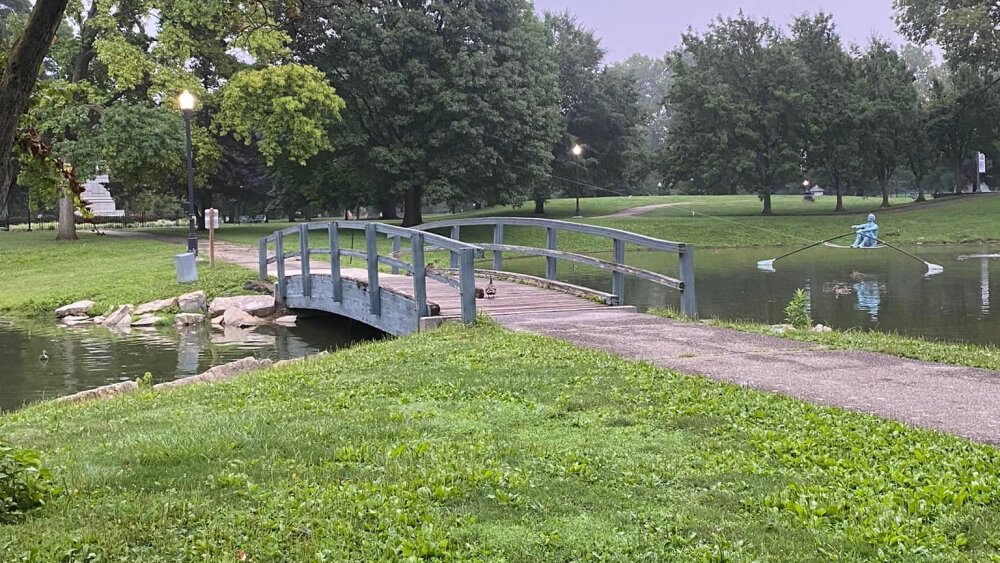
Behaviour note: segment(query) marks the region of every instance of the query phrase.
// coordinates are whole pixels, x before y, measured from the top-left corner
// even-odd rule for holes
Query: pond
[[[944,268],[944,273],[925,279],[925,265],[892,249],[866,250],[816,248],[776,262],[774,274],[757,270],[756,261],[781,256],[794,248],[695,249],[696,293],[701,317],[775,324],[784,323],[784,308],[799,287],[809,294],[813,320],[842,330],[854,328],[890,332],[929,339],[988,344],[1000,344],[1000,285],[993,284],[994,278],[1000,282],[1000,246],[949,245],[941,246],[908,246],[903,249]],[[625,302],[641,309],[679,307],[679,293],[673,290],[627,276]],[[610,292],[610,272],[560,262],[558,279]],[[627,257],[628,264],[677,277],[676,256],[659,253],[631,252]],[[545,277],[545,259],[505,259],[505,269]],[[960,258],[981,255],[993,256],[986,258]],[[595,255],[610,260],[610,253]],[[999,288],[995,296],[990,293],[993,286]]]
[[[121,335],[100,327],[66,329],[53,322],[0,319],[0,411],[16,409],[28,403],[136,378],[150,371],[155,383],[201,373],[214,366],[250,356],[275,360],[297,358],[382,337],[381,333],[366,326],[333,316],[318,315],[300,318],[296,327],[261,326],[252,331],[204,329],[182,332],[172,328],[134,329],[127,335]],[[44,349],[48,361],[39,360]]]

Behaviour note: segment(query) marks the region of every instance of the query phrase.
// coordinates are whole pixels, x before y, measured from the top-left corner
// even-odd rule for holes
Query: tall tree
[[[177,158],[162,158],[161,149],[175,145],[183,129],[173,101],[180,89],[190,89],[201,96],[202,104],[192,126],[199,187],[206,185],[221,157],[220,138],[229,135],[255,147],[269,163],[284,158],[300,163],[330,146],[327,129],[336,121],[344,104],[319,71],[298,62],[286,46],[292,39],[281,25],[300,4],[293,2],[247,4],[230,0],[133,4],[118,0],[75,5],[66,15],[71,33],[52,50],[50,81],[55,89],[63,88],[87,95],[71,97],[64,112],[82,117],[74,124],[61,117],[39,122],[60,155],[78,157],[85,152],[96,159],[79,168],[88,176],[99,170],[110,173],[116,185],[154,187],[147,183],[129,181],[135,170],[145,170],[163,186],[168,178],[173,188],[183,192],[182,174],[152,174],[168,163],[178,163]],[[141,162],[106,157],[123,152],[107,149],[137,129],[120,129],[127,122],[145,123],[144,135],[163,134],[164,138],[131,143],[135,149],[129,155],[147,158]],[[60,215],[60,238],[75,238],[72,206],[64,200]],[[210,203],[212,198],[199,189],[199,200]],[[117,121],[104,126],[104,116],[117,116]]]
[[[588,183],[603,193],[622,193],[631,179],[633,170],[631,166],[641,145],[641,127],[645,120],[634,76],[621,68],[603,66],[604,51],[593,31],[584,28],[568,13],[555,14],[547,13],[545,18],[554,56],[559,67],[560,107],[563,135],[553,148],[553,166],[556,176],[573,180],[573,184],[567,185],[569,193],[590,193],[592,189],[585,187]],[[535,194],[536,212],[541,214],[548,191],[543,190]],[[581,155],[574,154],[571,149],[578,144],[584,149]]]
[[[1000,12],[994,2],[971,0],[894,0],[898,14],[897,20],[902,31],[913,40],[921,44],[932,42],[942,47],[949,62],[969,64],[983,69],[1000,70]],[[1000,82],[998,75],[993,83]]]
[[[821,169],[832,185],[836,196],[836,212],[844,212],[843,188],[860,158],[857,140],[859,129],[856,100],[854,96],[855,64],[853,59],[845,52],[831,16],[821,13],[810,17],[804,16],[795,20],[792,26],[792,46],[805,67],[805,87],[808,91],[810,107],[806,154],[806,160],[810,169]]]
[[[14,169],[13,152],[19,121],[26,108],[40,69],[59,26],[68,0],[37,0],[25,27],[8,54],[0,55],[0,122],[0,213],[6,214],[6,204],[9,191],[13,184]]]
[[[873,39],[866,52],[859,56],[857,88],[859,103],[858,107],[862,125],[859,137],[863,163],[879,182],[883,200],[881,206],[890,207],[890,183],[899,165],[905,161],[911,139],[908,134],[916,111],[917,93],[913,85],[914,79],[901,57],[887,42]]]
[[[912,113],[907,134],[909,140],[906,151],[906,162],[909,170],[913,176],[918,192],[917,202],[925,202],[925,181],[936,167],[940,159],[940,154],[931,140],[931,126],[930,101],[921,99],[917,101],[917,105]]]
[[[797,178],[802,168],[802,153],[807,135],[807,93],[802,90],[805,72],[793,49],[770,22],[751,19],[740,14],[737,18],[715,20],[704,35],[689,33],[683,36],[683,53],[674,56],[674,83],[668,98],[672,111],[665,161],[676,180],[690,180],[708,190],[727,193],[735,183],[750,186],[762,197],[764,215],[772,214],[771,196],[773,189]]]
[[[953,173],[953,191],[958,194],[967,187],[970,179],[966,172],[966,165],[976,152],[992,145],[997,137],[998,132],[994,117],[1000,109],[1000,91],[988,86],[992,79],[968,64],[952,64],[948,79],[936,82],[928,102],[928,130],[932,141]]]
[[[492,0],[405,2],[373,0],[346,7],[334,6],[323,12],[322,19],[339,31],[330,35],[323,27],[303,30],[302,57],[323,70],[347,102],[347,123],[336,132],[335,151],[344,157],[338,162],[344,170],[363,170],[379,192],[369,199],[380,202],[393,197],[404,200],[404,226],[421,224],[424,200],[440,202],[455,198],[492,203],[516,203],[524,200],[549,171],[550,151],[558,132],[556,68],[547,52],[544,29],[525,0]]]
[[[657,59],[640,54],[635,54],[627,59],[612,66],[631,75],[635,82],[635,88],[639,96],[639,104],[646,118],[643,134],[649,150],[656,151],[665,143],[668,132],[668,122],[671,108],[665,103],[672,81],[671,62],[669,56]]]

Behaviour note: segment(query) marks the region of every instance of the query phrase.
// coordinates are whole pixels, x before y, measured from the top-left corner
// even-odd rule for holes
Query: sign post
[[[208,220],[210,240],[210,268],[214,268],[215,261],[214,252],[214,232],[216,224],[217,209],[208,209]]]
[[[986,173],[986,158],[985,154],[977,151],[977,170],[976,177],[975,181],[976,183],[972,191],[975,192],[980,192],[980,175]]]

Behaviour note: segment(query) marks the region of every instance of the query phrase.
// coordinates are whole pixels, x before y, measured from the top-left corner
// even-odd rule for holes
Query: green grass
[[[127,303],[137,305],[144,302],[204,289],[210,297],[243,293],[243,283],[255,277],[254,273],[232,265],[218,264],[215,269],[209,269],[206,264],[199,263],[199,282],[192,284],[176,284],[173,255],[183,252],[182,248],[154,241],[124,237],[98,236],[88,233],[81,233],[79,242],[56,242],[52,232],[0,233],[0,285],[4,288],[0,295],[0,314],[20,316],[51,316],[55,308],[78,300],[87,299],[95,301],[97,312],[102,312],[111,306]]]
[[[1000,545],[1000,455],[996,449],[894,423],[674,373],[546,339],[486,326],[443,331],[363,346],[221,384],[131,396],[76,406],[41,405],[0,417],[0,435],[18,446],[37,448],[68,492],[16,524],[0,526],[0,561],[229,561],[309,561],[443,559],[498,561],[640,560],[699,561],[930,560],[997,561]]]
[[[760,216],[760,204],[755,196],[670,196],[586,199],[581,202],[585,217],[577,221],[636,232],[663,239],[692,243],[700,247],[797,246],[849,232],[852,225],[864,222],[868,212],[876,211],[881,229],[880,236],[891,243],[908,244],[926,244],[1000,241],[1000,195],[979,195],[970,197],[911,204],[908,199],[893,199],[894,206],[888,210],[878,210],[879,198],[845,197],[846,214],[831,213],[832,197],[807,205],[799,196],[776,196],[774,203],[776,216]],[[229,226],[217,231],[220,239],[254,246],[258,239],[290,225],[286,223],[272,223],[265,225]],[[560,250],[583,252],[609,250],[610,242],[599,238],[560,232],[559,245]],[[505,243],[526,246],[544,246],[546,237],[544,229],[509,227],[505,230]],[[493,208],[458,215],[430,216],[426,220],[495,216],[533,216],[531,207]],[[639,217],[610,219],[593,218],[624,209],[667,202],[673,206],[652,211]],[[547,218],[570,219],[575,201],[571,199],[549,201]],[[492,242],[492,229],[487,227],[463,228],[463,240],[474,242]],[[182,235],[182,229],[162,229],[154,232]],[[356,235],[355,247],[361,248],[363,238]],[[350,245],[347,237],[341,243]]]

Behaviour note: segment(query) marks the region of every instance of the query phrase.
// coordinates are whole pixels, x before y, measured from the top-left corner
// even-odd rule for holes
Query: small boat
[[[828,242],[823,245],[831,248],[843,249],[864,250],[875,250],[880,249],[887,248],[887,246],[882,244],[878,244],[872,247],[855,247],[848,245],[840,245]]]

